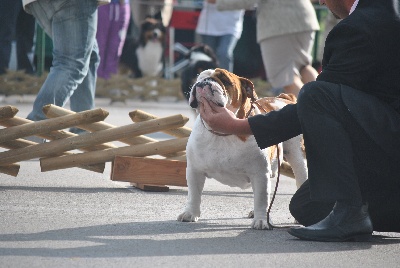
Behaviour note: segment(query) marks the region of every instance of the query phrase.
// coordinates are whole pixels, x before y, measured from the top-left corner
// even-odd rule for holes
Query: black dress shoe
[[[331,213],[323,220],[313,225],[306,227],[300,227],[292,228],[288,231],[291,235],[304,240],[333,242],[352,241],[367,241],[372,237],[373,227],[368,211],[368,205],[360,206],[351,206],[341,202],[336,202],[336,203]]]

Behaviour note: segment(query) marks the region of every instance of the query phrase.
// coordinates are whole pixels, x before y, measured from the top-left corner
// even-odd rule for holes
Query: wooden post
[[[133,136],[158,131],[162,129],[177,127],[185,124],[189,120],[181,115],[172,116],[146,122],[132,124],[120,127],[77,136],[53,141],[48,143],[39,144],[32,146],[13,150],[0,153],[0,165],[8,164],[39,157],[49,156],[71,150],[80,148],[93,146],[93,145],[114,140],[123,137]]]
[[[30,141],[23,139],[17,139],[15,140],[8,141],[6,142],[0,143],[0,147],[8,149],[14,149],[23,148],[29,146],[35,145],[38,143]]]
[[[133,122],[141,122],[156,119],[160,118],[158,117],[140,110],[136,110],[134,111],[129,113],[129,115]],[[174,129],[170,129],[162,131],[163,132],[167,134],[178,138],[189,137],[191,133],[191,129],[187,127],[179,127],[181,128]]]
[[[6,142],[0,144],[0,147],[8,149],[13,149],[24,148],[29,146],[36,145],[37,143],[30,141],[22,139],[18,139]],[[15,164],[11,164],[4,166],[0,166],[0,172],[3,173],[14,176],[17,176],[19,171],[19,165]],[[105,163],[100,163],[102,164],[98,164],[89,166],[77,166],[80,168],[100,173],[103,173],[105,168]],[[65,152],[64,154],[68,155],[73,153]]]
[[[0,147],[9,149],[13,149],[24,148],[28,146],[36,145],[37,143],[29,141],[22,139],[17,139],[17,140],[6,142],[6,144],[0,144]],[[79,168],[85,169],[91,171],[99,173],[103,173],[105,168],[105,163],[101,163],[99,164],[87,166],[76,166]],[[70,155],[73,153],[67,152],[66,152],[62,154],[65,155]],[[14,171],[17,169],[13,168],[11,169]],[[12,164],[8,164],[8,166],[14,165]],[[0,168],[0,172],[2,172],[1,170]],[[15,176],[17,175],[19,174],[15,174]],[[56,155],[59,156],[59,155],[60,154]]]
[[[160,118],[156,116],[145,112],[140,110],[136,110],[129,113],[130,119],[134,122],[141,122]],[[191,133],[191,129],[187,127],[179,127],[181,128],[164,130],[163,132],[167,134],[178,138],[189,137]],[[177,160],[186,161],[186,153],[187,152],[183,151],[181,152],[177,152],[173,154],[169,155],[163,155],[167,158],[171,160]]]
[[[65,109],[51,104],[43,107],[43,111],[45,115],[49,118],[54,118],[67,115],[75,114],[75,112]],[[78,127],[88,131],[92,132],[109,129],[111,128],[115,128],[116,126],[103,122],[95,122],[95,123],[79,125]],[[138,144],[142,144],[151,142],[155,142],[158,140],[144,136],[140,135],[140,136],[131,137],[123,139],[119,139],[117,140],[130,145]]]
[[[188,138],[180,138],[178,139],[174,139],[151,143],[138,145],[129,146],[95,152],[90,152],[66,156],[51,158],[40,159],[41,167],[42,172],[53,170],[73,167],[78,164],[92,164],[112,161],[117,155],[130,156],[143,157],[147,156],[171,153],[184,150],[186,146]]]
[[[38,134],[39,137],[49,140],[57,140],[65,138],[74,137],[78,136],[78,135],[67,131],[61,130],[57,130],[46,133]],[[24,124],[33,123],[35,122],[24,118],[16,117],[11,118],[6,120],[0,121],[0,125],[7,127],[19,126]],[[102,143],[104,144],[99,144],[89,148],[82,148],[82,151],[90,151],[107,149],[112,148],[116,148],[115,144],[109,143]],[[5,144],[13,141],[7,141],[0,144]],[[28,145],[32,145],[34,144],[30,144]],[[2,147],[5,148],[7,147]]]
[[[6,119],[8,119],[13,117],[17,114],[19,110],[15,107],[11,106],[3,106],[5,107],[0,107],[0,121]]]
[[[0,166],[0,173],[2,173],[16,177],[18,175],[20,167],[18,164],[10,164],[8,165]]]
[[[65,116],[61,118],[51,119],[44,120],[22,125],[4,129],[0,129],[0,143],[6,141],[33,135],[50,132],[56,130],[62,129],[75,126],[84,123],[89,123],[104,120],[108,116],[108,112],[104,110],[100,109],[96,109],[78,113],[71,115]]]
[[[76,112],[67,109],[51,104],[50,104],[43,107],[43,113],[49,118],[54,118],[61,117],[63,116],[76,114]],[[88,124],[85,124],[74,126],[91,132],[103,130],[116,127],[112,125],[102,121],[100,122],[96,122]]]

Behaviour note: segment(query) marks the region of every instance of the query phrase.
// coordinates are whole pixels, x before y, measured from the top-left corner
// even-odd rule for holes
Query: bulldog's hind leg
[[[200,211],[201,197],[205,182],[206,178],[205,175],[199,172],[195,172],[190,168],[188,166],[186,174],[188,187],[188,192],[187,203],[184,212],[179,215],[177,219],[178,221],[187,222],[196,222],[200,216]]]
[[[293,171],[295,177],[296,183],[298,189],[308,178],[308,174],[307,163],[301,144],[302,140],[302,136],[300,135],[293,138],[283,142],[284,157],[291,167]]]

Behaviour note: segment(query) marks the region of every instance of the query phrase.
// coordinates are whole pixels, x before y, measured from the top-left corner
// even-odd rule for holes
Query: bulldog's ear
[[[251,99],[252,100],[257,100],[258,98],[258,97],[254,88],[254,84],[248,79],[246,78],[242,78],[241,76],[240,80],[241,84],[241,88],[243,93],[246,97]]]
[[[241,102],[240,108],[236,115],[238,119],[239,118],[244,118],[250,115],[249,113],[251,110],[251,104],[252,102],[257,100],[258,98],[256,93],[254,89],[254,85],[249,79],[241,77],[239,77],[240,84],[240,88]]]

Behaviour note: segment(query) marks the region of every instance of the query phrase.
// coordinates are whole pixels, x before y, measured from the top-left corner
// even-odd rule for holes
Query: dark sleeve
[[[322,81],[346,85],[359,90],[368,91],[371,83],[376,76],[377,65],[379,61],[377,57],[376,49],[373,44],[369,39],[369,35],[362,29],[358,29],[348,24],[343,21],[336,26],[328,35],[325,45],[324,51],[322,71],[317,78],[317,81]]]
[[[292,105],[287,105],[278,111],[273,111],[266,114],[257,115],[249,118],[248,120],[250,127],[260,149],[263,149],[287,140],[298,135],[302,133],[301,126],[297,114],[297,104],[290,104]]]

